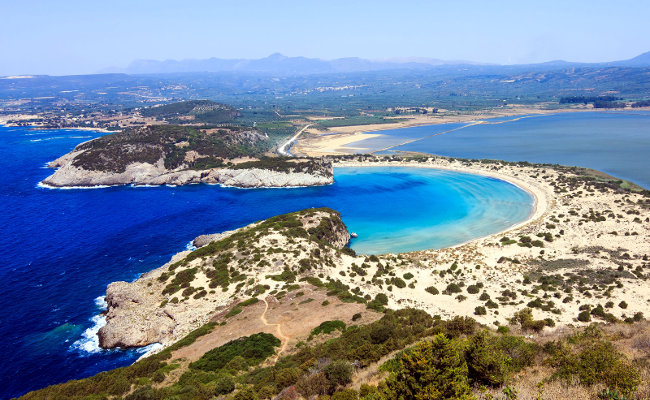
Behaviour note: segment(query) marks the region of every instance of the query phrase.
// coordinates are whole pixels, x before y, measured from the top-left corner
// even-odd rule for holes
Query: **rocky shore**
[[[308,172],[297,170],[284,170],[278,171],[261,168],[216,168],[201,170],[183,168],[167,169],[162,158],[153,164],[149,163],[135,162],[127,165],[123,172],[95,170],[85,169],[74,164],[74,160],[82,152],[74,151],[48,164],[49,168],[58,168],[55,172],[41,183],[53,188],[125,185],[180,185],[204,183],[244,188],[279,187],[292,187],[325,185],[333,183],[332,164],[314,160],[316,167]]]

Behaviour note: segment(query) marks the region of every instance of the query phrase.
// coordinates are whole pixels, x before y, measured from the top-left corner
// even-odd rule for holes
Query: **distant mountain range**
[[[383,60],[371,60],[353,57],[325,60],[315,58],[297,57],[289,57],[276,53],[262,59],[221,59],[217,58],[201,59],[171,60],[160,61],[156,60],[136,60],[125,68],[111,68],[101,72],[117,72],[131,74],[147,74],[197,72],[228,72],[259,73],[283,75],[300,75],[391,70],[424,70],[447,66],[499,66],[492,64],[484,64],[467,61],[449,61],[425,58],[399,58]],[[650,51],[628,60],[599,63],[581,63],[559,60],[542,63],[526,65],[538,69],[595,66],[609,66],[650,67]]]

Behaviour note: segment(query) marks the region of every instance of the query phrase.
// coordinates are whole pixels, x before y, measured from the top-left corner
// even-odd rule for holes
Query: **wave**
[[[94,302],[96,306],[100,309],[105,310],[107,309],[108,305],[106,301],[105,296],[100,296],[96,298],[95,298]]]
[[[82,333],[81,338],[76,341],[71,345],[71,349],[77,351],[82,355],[90,355],[106,351],[99,346],[99,341],[98,332],[102,327],[106,325],[106,317],[103,315],[97,315],[91,318],[93,325]]]
[[[118,185],[105,185],[83,186],[61,186],[63,187],[49,185],[43,182],[39,182],[36,186],[37,188],[55,190],[66,190],[89,189],[101,189],[108,188],[114,186],[120,186]]]

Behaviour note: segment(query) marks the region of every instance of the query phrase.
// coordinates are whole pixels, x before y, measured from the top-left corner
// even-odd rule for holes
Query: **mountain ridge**
[[[617,66],[646,67],[650,66],[650,51],[626,60],[591,63],[560,60],[553,60],[537,63],[513,64],[498,64],[482,63],[463,60],[454,60],[450,61],[432,58],[412,57],[390,58],[378,60],[373,60],[356,57],[347,57],[328,60],[300,56],[294,57],[286,56],[276,52],[266,57],[255,59],[225,59],[214,57],[205,59],[161,60],[142,59],[133,61],[126,68],[109,68],[99,72],[106,73],[147,74],[164,73],[205,72],[225,72],[270,73],[288,75],[307,75],[312,74],[362,72],[405,69],[410,70],[425,70],[437,67],[457,65],[462,66],[500,66],[504,67],[513,66],[564,67],[591,66]]]

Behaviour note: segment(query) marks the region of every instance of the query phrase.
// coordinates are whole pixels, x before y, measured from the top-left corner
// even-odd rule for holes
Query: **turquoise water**
[[[350,188],[355,192],[347,202],[338,206],[349,229],[360,236],[352,241],[350,246],[360,254],[377,254],[389,252],[402,252],[451,246],[504,229],[524,219],[533,211],[533,201],[529,194],[517,187],[504,181],[488,177],[433,169],[393,167],[372,168],[338,168],[335,174],[337,184]]]
[[[384,136],[353,143],[350,147],[366,147],[373,151],[393,146],[389,151],[415,151],[451,157],[551,163],[592,168],[628,180],[650,189],[650,113],[641,111],[620,112],[577,112],[529,116],[525,118],[514,117],[484,120],[488,122],[507,121],[499,124],[485,124],[469,126],[465,124],[448,124],[416,127],[383,131]],[[396,145],[412,139],[422,139],[405,145]],[[450,131],[436,136],[430,135]]]
[[[330,207],[339,211],[350,230],[360,234],[351,246],[361,253],[378,253],[442,247],[459,243],[500,230],[525,218],[531,212],[532,200],[527,193],[506,182],[486,177],[426,169],[394,168],[343,168],[335,170],[335,183],[329,186],[291,189],[239,189],[205,185],[177,187],[113,187],[101,189],[51,190],[37,187],[37,183],[53,172],[44,167],[45,163],[71,150],[77,144],[100,134],[70,130],[33,130],[0,126],[0,224],[2,231],[0,238],[0,353],[4,359],[0,366],[0,399],[8,398],[51,384],[89,376],[105,370],[130,364],[141,354],[137,351],[103,351],[98,348],[95,333],[102,319],[98,317],[107,283],[120,280],[132,281],[141,274],[166,263],[171,255],[186,248],[188,242],[198,235],[232,229],[279,214],[311,207]]]

